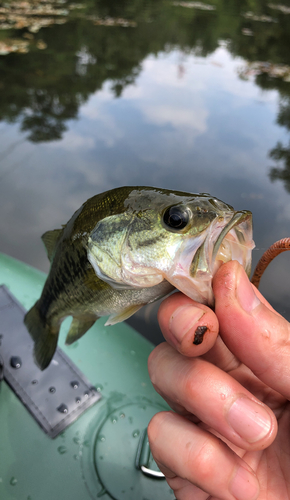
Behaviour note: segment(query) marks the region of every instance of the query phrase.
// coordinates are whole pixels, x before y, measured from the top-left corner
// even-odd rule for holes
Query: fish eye
[[[172,206],[172,207],[167,208],[163,216],[163,220],[166,226],[167,226],[172,229],[179,230],[181,230],[185,228],[189,222],[190,216],[189,212],[183,207],[176,206]]]

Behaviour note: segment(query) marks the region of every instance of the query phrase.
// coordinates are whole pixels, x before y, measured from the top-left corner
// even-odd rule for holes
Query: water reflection
[[[135,81],[140,72],[142,62],[151,54],[157,54],[163,51],[167,52],[177,47],[185,53],[206,56],[216,50],[221,39],[227,40],[227,48],[229,52],[248,61],[240,71],[241,77],[256,76],[255,82],[263,88],[282,88],[284,82],[290,79],[289,53],[287,49],[290,43],[288,12],[286,6],[263,3],[256,6],[258,13],[249,12],[247,2],[228,2],[226,9],[220,1],[210,5],[199,2],[173,2],[165,1],[145,2],[140,7],[140,2],[129,1],[117,2],[74,3],[59,0],[55,2],[37,1],[16,1],[4,4],[0,9],[0,19],[1,37],[0,41],[1,65],[1,85],[0,118],[9,121],[20,120],[21,130],[28,133],[27,138],[34,142],[61,139],[69,119],[77,118],[80,106],[109,79],[115,96],[121,96],[124,89]],[[250,31],[254,38],[245,37],[245,30]],[[182,60],[179,65],[179,73],[182,77]],[[274,12],[276,17],[266,16],[269,12]]]
[[[263,250],[276,240],[289,235],[290,148],[289,143],[290,111],[290,11],[288,6],[278,3],[235,1],[185,2],[162,0],[89,1],[78,3],[59,1],[17,1],[0,4],[0,154],[0,191],[1,195],[0,250],[48,271],[48,263],[39,236],[46,230],[60,227],[85,200],[98,192],[125,184],[150,185],[196,192],[210,192],[239,209],[251,209],[254,215],[255,237],[258,249],[254,253],[254,264]],[[288,281],[284,269],[289,265],[289,256],[285,254],[272,264],[262,283],[262,289],[281,312],[290,317]],[[141,320],[150,319],[153,313],[140,311]]]
[[[271,168],[270,173],[270,178],[272,181],[281,180],[283,181],[286,190],[290,193],[290,140],[287,147],[283,145],[280,141],[275,145],[277,146],[270,151],[270,157],[274,160],[279,164],[285,164],[281,167],[275,167]],[[283,96],[280,101],[278,117],[277,122],[280,126],[284,127],[290,132],[290,96]]]

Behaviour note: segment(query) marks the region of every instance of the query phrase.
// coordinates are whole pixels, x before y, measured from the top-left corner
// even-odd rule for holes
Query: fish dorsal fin
[[[62,233],[63,229],[58,229],[54,230],[48,231],[43,234],[41,238],[45,246],[49,260],[52,261],[53,259],[55,248],[60,235]]]

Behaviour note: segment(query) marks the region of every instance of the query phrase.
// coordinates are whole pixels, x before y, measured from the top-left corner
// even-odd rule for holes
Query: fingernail
[[[184,336],[196,322],[200,320],[205,313],[205,311],[189,304],[178,307],[173,314],[170,320],[169,329],[172,334],[179,343],[181,342]]]
[[[234,477],[229,486],[230,492],[234,496],[236,500],[256,500],[259,494],[259,490],[260,490],[258,481],[256,477],[250,472],[243,467],[239,467]]]
[[[270,416],[265,408],[261,405],[256,403],[245,396],[246,397],[240,397],[234,401],[229,409],[226,417],[229,424],[236,433],[243,439],[250,443],[255,443],[267,436],[271,429],[272,424]]]
[[[236,295],[237,299],[244,310],[249,313],[258,306],[260,302],[253,289],[250,283],[244,270],[241,269],[237,278]]]

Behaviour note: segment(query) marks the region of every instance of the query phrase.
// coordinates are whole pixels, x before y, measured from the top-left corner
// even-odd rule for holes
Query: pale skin
[[[234,261],[221,266],[214,279],[215,312],[179,293],[170,297],[163,302],[159,311],[159,323],[166,341],[155,348],[149,359],[149,372],[154,387],[170,405],[173,411],[157,413],[148,426],[150,446],[155,459],[178,500],[290,500],[290,324],[274,310],[256,288],[249,281],[242,267]],[[197,326],[207,326],[203,340],[198,346],[193,343]]]

